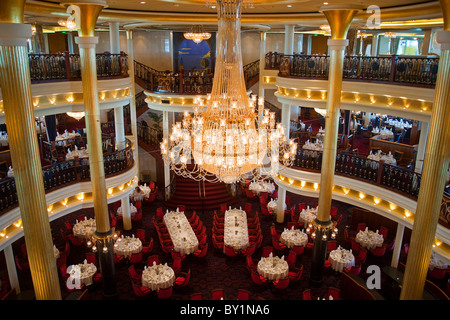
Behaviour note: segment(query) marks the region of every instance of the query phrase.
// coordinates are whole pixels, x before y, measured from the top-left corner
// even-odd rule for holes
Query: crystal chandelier
[[[85,112],[66,112],[67,115],[77,120],[78,121],[84,117],[85,116]]]
[[[314,108],[314,111],[318,113],[323,117],[326,117],[327,111],[326,109],[318,108]]]
[[[72,30],[76,29],[76,24],[74,20],[65,19],[62,19],[58,20],[58,25],[65,27],[70,30]]]
[[[184,37],[187,39],[191,40],[198,44],[205,40],[209,39],[211,36],[211,34],[205,31],[203,27],[204,26],[198,25],[196,26],[192,26],[189,32],[185,33],[184,32]]]
[[[169,140],[163,139],[161,146],[161,152],[164,160],[176,174],[196,180],[231,183],[242,181],[251,176],[275,176],[283,167],[292,165],[298,145],[292,139],[287,143],[284,125],[275,124],[275,113],[264,109],[264,98],[248,97],[244,80],[241,50],[240,25],[240,12],[243,0],[217,0],[218,19],[217,60],[214,75],[212,91],[207,99],[196,97],[194,103],[194,113],[185,112],[183,121],[174,124]]]

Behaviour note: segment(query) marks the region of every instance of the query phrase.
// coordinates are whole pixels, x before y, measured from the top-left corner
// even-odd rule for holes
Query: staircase
[[[225,183],[200,182],[190,179],[181,177],[177,175],[175,178],[176,180],[176,187],[173,196],[164,204],[170,208],[175,208],[179,205],[185,205],[187,210],[212,210],[219,209],[221,204],[227,204],[227,206],[234,205],[238,201],[229,194]]]

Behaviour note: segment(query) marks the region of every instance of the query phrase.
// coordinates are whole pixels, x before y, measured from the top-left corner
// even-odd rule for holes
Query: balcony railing
[[[142,82],[141,83],[148,90],[153,92],[187,94],[206,94],[211,92],[213,82],[214,74],[202,71],[186,72],[174,73],[170,71],[159,71],[134,60],[135,77]],[[255,80],[259,78],[259,60],[257,60],[248,64],[243,67],[244,78],[247,88],[254,84]]]
[[[89,161],[71,160],[69,161],[58,161],[51,165],[42,168],[42,173],[44,185],[46,193],[68,186],[75,183],[90,181]],[[133,153],[130,140],[126,139],[126,149],[109,153],[104,155],[104,160],[105,176],[108,178],[126,171],[130,169],[134,164]],[[0,214],[15,208],[18,204],[16,187],[14,178],[8,178],[0,180]]]
[[[31,81],[35,83],[36,82],[56,80],[81,80],[81,71],[80,58],[79,54],[71,54],[68,52],[57,54],[29,54],[29,60],[31,77]],[[128,68],[127,55],[123,53],[119,54],[101,53],[103,54],[96,54],[97,78],[102,79],[109,78],[128,77]]]
[[[373,57],[369,56],[345,56],[343,70],[343,78],[347,80],[357,80],[362,81],[385,82],[395,84],[405,84],[424,87],[434,87],[436,82],[437,73],[439,64],[439,58],[435,57],[414,57],[392,55],[388,56]],[[319,79],[327,79],[329,67],[329,56],[322,55],[286,55],[270,52],[266,54],[266,69],[279,69],[279,76],[284,77],[308,78]]]

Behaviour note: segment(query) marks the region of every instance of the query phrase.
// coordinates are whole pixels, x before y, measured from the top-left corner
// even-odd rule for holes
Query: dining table
[[[4,147],[8,147],[9,145],[9,139],[7,133],[0,133],[0,146]]]
[[[199,242],[184,212],[180,212],[177,207],[177,211],[173,211],[167,212],[164,216],[164,222],[167,228],[173,244],[174,248],[173,250],[182,254],[190,254],[194,252],[198,249]]]
[[[306,225],[313,224],[313,223],[316,218],[317,212],[317,208],[319,207],[314,207],[310,208],[310,206],[305,207],[307,208],[302,209],[302,210],[299,214],[299,222],[303,222]]]
[[[142,251],[142,243],[140,239],[135,237],[134,238],[134,233],[131,237],[129,236],[124,237],[124,235],[123,235],[116,240],[114,246],[114,253],[125,258],[129,257],[133,254],[134,254],[138,253]]]
[[[275,187],[274,183],[268,181],[260,180],[255,180],[257,181],[252,181],[249,186],[249,190],[258,195],[262,192],[266,192],[270,194],[274,192],[275,191]]]
[[[130,212],[131,216],[135,216],[136,212],[137,214],[137,208],[133,205],[134,204],[130,202]],[[118,210],[117,208],[117,214],[118,216],[122,216],[122,206],[119,206]]]
[[[269,211],[270,212],[275,212],[277,209],[277,199],[271,199],[267,204],[267,208]],[[284,210],[288,209],[287,208],[287,206],[285,203],[284,205]]]
[[[380,150],[379,149],[376,153],[372,153],[372,150],[366,158],[370,160],[381,161],[381,160],[388,164],[395,165],[396,165],[397,161],[396,160],[390,152],[388,154],[384,153]]]
[[[145,266],[142,274],[142,278],[141,282],[143,286],[147,287],[152,290],[156,291],[161,289],[165,289],[173,286],[175,279],[175,273],[173,269],[165,263],[166,264],[158,264],[155,262],[150,266]]]
[[[291,229],[285,228],[284,229],[280,236],[280,242],[284,244],[289,248],[293,248],[295,246],[306,246],[308,242],[308,235],[303,231],[305,230],[296,229],[292,225]]]
[[[68,281],[73,281],[70,283],[77,285],[84,285],[88,286],[93,284],[93,277],[97,271],[97,267],[92,263],[87,263],[86,258],[83,263],[75,264],[76,265],[71,265],[67,268],[67,272],[70,276]]]
[[[286,278],[289,272],[289,266],[287,262],[284,258],[284,256],[281,257],[275,256],[271,252],[268,257],[261,257],[261,258],[257,265],[257,272],[263,277],[273,281]]]
[[[131,194],[130,192],[130,198],[134,200],[135,201],[142,201],[150,196],[151,190],[145,183],[144,185],[140,185],[135,188]]]
[[[247,215],[244,210],[235,208],[236,209],[230,209],[225,211],[224,216],[224,244],[232,248],[236,251],[243,250],[249,246],[249,240],[247,219]]]
[[[95,219],[91,218],[87,219],[85,219],[80,221],[76,220],[76,222],[73,227],[73,235],[81,239],[90,239],[94,234],[96,230],[96,223]]]
[[[355,237],[355,241],[360,244],[363,248],[365,248],[369,250],[375,249],[376,247],[380,247],[383,245],[384,239],[383,235],[379,234],[379,230],[374,231],[370,230],[366,226],[365,230],[361,230],[357,233]]]
[[[349,268],[355,265],[355,258],[353,254],[351,249],[349,250],[345,249],[340,246],[337,249],[333,250],[329,253],[329,255],[328,259],[331,265],[331,268],[336,271],[342,273],[345,268]]]
[[[446,269],[448,268],[448,264],[438,258],[432,254],[430,259],[429,268],[431,272],[434,268],[441,269]]]
[[[77,158],[80,159],[85,159],[89,158],[89,156],[88,149],[81,148],[79,149],[76,148],[76,149],[72,151],[73,150],[68,149],[66,155],[66,160],[73,160]]]

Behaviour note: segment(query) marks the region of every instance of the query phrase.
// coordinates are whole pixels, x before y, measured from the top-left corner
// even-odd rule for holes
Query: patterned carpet
[[[201,293],[204,300],[210,299],[212,289],[222,288],[226,299],[231,299],[235,297],[238,289],[245,289],[251,292],[251,299],[282,300],[301,300],[303,290],[310,288],[313,298],[324,297],[329,286],[339,288],[340,274],[332,272],[325,273],[322,288],[312,288],[309,284],[309,277],[311,269],[311,254],[305,253],[297,262],[297,267],[302,264],[304,268],[302,281],[291,285],[281,292],[276,292],[271,286],[261,287],[254,285],[246,268],[245,258],[242,256],[234,258],[230,258],[214,248],[211,239],[213,211],[196,212],[206,227],[209,247],[207,257],[199,258],[189,255],[183,263],[183,271],[191,270],[191,277],[189,285],[183,288],[174,287],[172,299],[179,300],[188,300],[193,293]],[[154,237],[154,248],[152,254],[158,254],[162,263],[172,264],[171,256],[163,252],[153,225],[151,221],[158,207],[162,207],[165,213],[164,203],[160,194],[154,202],[143,206],[143,218],[141,222],[133,226],[133,233],[139,228],[145,228],[147,237]],[[137,299],[133,291],[128,273],[128,263],[116,266],[118,300],[133,300]],[[72,224],[80,214],[85,214],[89,217],[94,217],[93,208],[74,212],[51,223],[51,227],[55,245],[60,249],[64,248],[65,242],[61,237],[60,229],[68,219]],[[265,217],[260,214],[260,218],[263,241],[261,248],[256,251],[252,257],[256,262],[261,256],[262,246],[272,246],[269,227],[273,222],[271,217]],[[338,208],[338,213],[344,214],[337,240],[339,244],[343,244],[343,228],[350,223],[352,206],[334,200],[332,205]],[[76,247],[72,245],[67,264],[81,263],[84,259],[87,250],[84,246]],[[101,284],[98,284],[89,289],[84,298],[90,300],[105,300]],[[291,206],[300,203],[315,207],[318,200],[288,193],[287,194],[291,199]],[[238,203],[234,206],[244,208],[245,203],[251,202],[253,211],[260,211],[258,198],[249,199],[242,195],[237,196]],[[32,286],[30,274],[26,272],[19,272],[21,291],[31,290]],[[13,243],[13,249],[16,255],[20,252],[20,245],[24,242],[23,238]],[[64,299],[69,295],[61,280],[61,292]],[[276,224],[277,230],[280,234],[287,223],[287,218],[284,224]],[[138,272],[143,270],[145,262],[135,265]],[[1,271],[5,272],[6,268],[4,258],[0,262]],[[118,223],[117,229],[122,230],[122,224]],[[188,218],[193,212],[188,210],[187,214]],[[386,261],[390,261],[390,257],[386,257]],[[148,299],[156,299],[155,296]]]

